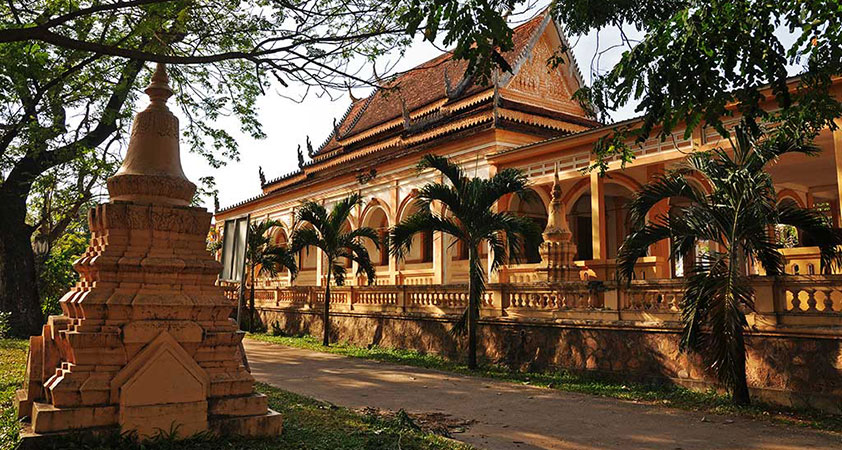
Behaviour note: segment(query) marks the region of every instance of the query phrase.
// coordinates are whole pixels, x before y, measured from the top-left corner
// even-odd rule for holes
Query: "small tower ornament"
[[[180,162],[177,119],[165,104],[172,94],[164,66],[158,63],[147,92],[151,104],[135,117],[127,154],[119,171],[107,181],[111,200],[89,211],[91,243],[73,267],[81,275],[78,283],[60,300],[62,315],[50,316],[40,336],[32,336],[24,387],[16,393],[17,418],[28,419],[22,431],[25,448],[40,448],[38,442],[69,431],[111,429],[145,438],[171,430],[183,437],[202,432],[273,436],[281,432],[283,417],[267,408],[267,397],[253,391],[254,380],[244,362],[241,342],[244,336],[229,317],[234,305],[215,284],[221,266],[205,248],[212,215],[203,208],[187,206],[197,187],[184,176]]]
[[[557,165],[554,174],[554,179],[551,191],[551,200],[548,210],[548,218],[547,225],[543,233],[544,240],[539,249],[542,260],[545,265],[541,271],[546,273],[545,281],[550,282],[575,281],[579,279],[578,274],[578,269],[573,262],[577,251],[576,246],[572,242],[572,234],[567,223],[566,210],[562,197],[562,192],[558,175]]]

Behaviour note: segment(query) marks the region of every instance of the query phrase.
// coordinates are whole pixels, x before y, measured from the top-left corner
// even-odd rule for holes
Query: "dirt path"
[[[476,421],[464,433],[454,434],[456,438],[481,448],[496,449],[601,449],[605,448],[710,449],[717,448],[740,449],[842,449],[842,436],[737,417],[709,416],[702,422],[703,414],[496,381],[417,368],[383,363],[246,340],[245,344],[253,375],[260,381],[294,392],[351,408],[370,407],[424,413],[445,413],[459,419]]]

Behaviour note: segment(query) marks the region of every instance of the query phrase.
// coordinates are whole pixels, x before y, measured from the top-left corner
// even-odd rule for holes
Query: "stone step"
[[[214,398],[208,399],[208,413],[212,416],[251,416],[264,414],[268,408],[268,397],[263,394],[257,393],[244,396],[237,396]]]
[[[44,433],[64,431],[76,429],[111,426],[117,424],[118,416],[117,405],[74,408],[59,408],[50,404],[35,402],[32,407],[32,430],[36,433]]]
[[[222,435],[235,435],[255,437],[273,437],[281,434],[283,427],[283,416],[279,413],[269,409],[266,413],[254,416],[234,417],[214,417],[209,420],[209,429],[215,433]]]

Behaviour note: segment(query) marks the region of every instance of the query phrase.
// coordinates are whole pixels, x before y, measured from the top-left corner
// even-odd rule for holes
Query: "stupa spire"
[[[115,176],[108,179],[109,193],[113,201],[130,201],[144,203],[153,203],[184,206],[189,204],[196,189],[195,185],[186,178],[181,165],[179,142],[179,126],[177,117],[170,111],[166,103],[173,93],[164,64],[158,63],[151,78],[151,83],[144,89],[151,102],[146,109],[137,114],[133,123],[127,153],[122,165]]]

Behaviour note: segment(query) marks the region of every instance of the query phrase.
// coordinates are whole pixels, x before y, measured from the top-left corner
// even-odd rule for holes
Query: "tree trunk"
[[[323,340],[323,346],[330,346],[330,283],[331,273],[329,269],[326,278],[326,284],[324,301],[323,322],[324,329]],[[331,267],[330,263],[327,267]]]
[[[18,337],[26,337],[40,334],[43,320],[37,288],[37,277],[34,256],[31,244],[31,235],[33,230],[25,221],[25,197],[22,199],[0,193],[0,311],[10,313],[10,323],[11,333]]]
[[[477,336],[479,301],[482,291],[481,267],[479,265],[477,248],[469,248],[469,300],[467,321],[468,341],[468,368],[474,371],[477,367]]]
[[[253,325],[255,318],[255,266],[253,263],[251,266],[251,271],[250,275],[251,279],[250,295],[249,312],[249,332],[252,333],[253,331]]]
[[[737,352],[735,364],[735,381],[734,390],[732,395],[732,399],[735,405],[742,406],[747,406],[751,403],[749,391],[747,384],[746,369],[746,355],[744,335],[740,327],[738,334],[735,338],[738,340],[741,351]]]

